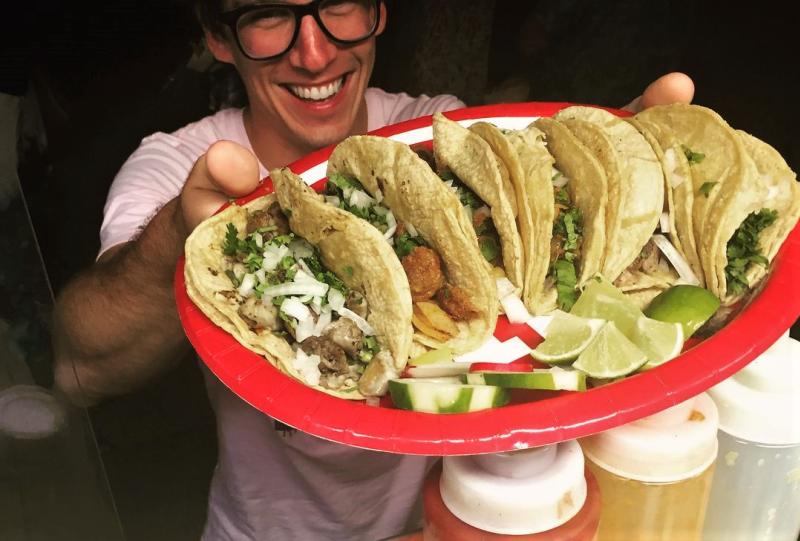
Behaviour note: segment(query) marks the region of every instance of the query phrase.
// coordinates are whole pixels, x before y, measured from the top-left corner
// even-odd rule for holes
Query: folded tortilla
[[[661,215],[664,198],[664,178],[658,157],[649,143],[633,126],[607,111],[595,107],[573,106],[561,110],[553,117],[565,125],[576,138],[593,153],[603,167],[606,174],[608,193],[608,204],[606,208],[606,234],[603,265],[601,272],[606,279],[613,282],[631,265],[651,238]],[[640,273],[639,278],[645,282],[651,282],[653,278]],[[643,284],[628,283],[630,289],[641,289]]]
[[[446,341],[438,340],[420,332],[415,333],[414,338],[417,342],[431,348],[447,346],[458,353],[474,350],[485,342],[493,333],[498,313],[498,298],[495,282],[480,251],[472,224],[463,211],[458,197],[409,146],[386,138],[371,136],[352,136],[340,143],[329,157],[327,173],[329,178],[337,173],[357,180],[369,194],[391,210],[398,223],[409,224],[441,259],[447,282],[461,290],[474,310],[474,317],[464,321],[457,321],[457,334]]]
[[[484,132],[494,127],[488,125],[466,128],[438,113],[433,116],[433,150],[438,170],[450,170],[491,209],[491,217],[498,233],[502,251],[503,268],[508,279],[522,292],[524,283],[524,264],[528,259],[523,250],[523,243],[516,219],[520,218],[526,225],[530,223],[530,210],[525,203],[519,208],[516,191],[521,182],[521,172],[517,163],[511,160],[504,160],[496,151],[509,153],[510,149],[498,147],[505,141],[501,133],[499,138],[484,137]]]
[[[582,233],[581,245],[576,260],[577,287],[581,287],[603,268],[606,237],[606,209],[609,197],[606,173],[600,162],[588,148],[561,122],[552,118],[543,117],[535,121],[534,125],[545,134],[548,152],[553,156],[555,169],[550,176],[555,180],[559,173],[568,179],[563,188],[568,192],[571,205],[580,212]],[[541,223],[553,232],[548,263],[549,270],[536,313],[544,313],[557,307],[557,283],[552,270],[556,261],[552,260],[560,251],[558,246],[553,245],[560,242],[553,229],[560,214],[543,212],[540,216],[534,215],[534,221]],[[539,192],[530,196],[542,199],[542,206],[560,207],[552,183]]]
[[[692,213],[694,236],[707,287],[726,305],[734,304],[755,287],[779,247],[797,221],[797,188],[794,174],[775,150],[751,136],[734,130],[714,111],[697,105],[676,104],[650,108],[636,115],[636,120],[648,129],[674,142],[689,158],[693,196]]]

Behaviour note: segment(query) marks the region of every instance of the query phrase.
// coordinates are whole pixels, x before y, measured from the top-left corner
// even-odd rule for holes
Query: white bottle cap
[[[712,464],[717,454],[718,413],[714,404],[707,394],[704,393],[654,415],[583,439],[581,444],[587,457],[600,467],[618,476],[645,482],[663,483],[679,481],[697,476]]]
[[[800,343],[787,335],[783,336],[767,350],[738,373],[710,389],[709,393],[719,409],[721,430],[739,439],[770,445],[800,445]]]
[[[0,432],[18,439],[35,439],[48,437],[56,432],[63,426],[65,419],[65,411],[51,393],[41,387],[29,385],[16,385],[0,391]]]
[[[462,521],[480,530],[507,535],[533,534],[553,529],[567,522],[580,511],[586,499],[587,489],[584,471],[584,459],[577,441],[569,441],[548,446],[497,454],[470,456],[444,457],[440,488],[442,498],[447,508]]]

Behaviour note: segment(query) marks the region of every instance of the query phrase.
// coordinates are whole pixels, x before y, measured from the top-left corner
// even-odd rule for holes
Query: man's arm
[[[128,392],[175,365],[187,345],[177,315],[172,287],[175,266],[187,234],[176,198],[163,207],[148,224],[138,239],[110,249],[89,269],[80,275],[64,289],[56,304],[54,318],[55,377],[57,385],[74,401],[91,404],[108,395]]]
[[[90,405],[107,396],[129,392],[150,381],[176,364],[187,345],[178,317],[173,290],[173,279],[176,263],[183,250],[185,240],[191,230],[231,196],[241,196],[253,190],[258,182],[258,161],[248,150],[228,141],[221,141],[211,146],[206,154],[200,157],[190,173],[180,196],[167,203],[150,221],[137,240],[109,249],[93,266],[70,283],[59,297],[55,306],[53,335],[56,385],[75,403]]]

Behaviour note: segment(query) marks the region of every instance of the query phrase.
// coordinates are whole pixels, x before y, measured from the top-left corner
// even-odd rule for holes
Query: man
[[[73,400],[87,404],[141,387],[173,366],[187,346],[177,315],[172,290],[174,268],[190,231],[230,197],[250,193],[268,169],[285,165],[315,149],[386,124],[464,105],[452,96],[414,98],[366,88],[374,64],[375,38],[386,26],[386,9],[380,0],[292,2],[270,7],[225,2],[225,11],[212,0],[198,5],[209,49],[219,61],[234,64],[244,83],[250,104],[244,109],[227,109],[168,135],[160,133],[147,138],[121,169],[109,193],[101,235],[101,254],[95,264],[66,287],[56,305],[54,335],[57,383]],[[269,418],[247,405],[206,372],[207,389],[218,419],[219,461],[212,484],[204,539],[380,539],[403,531],[414,522],[412,510],[430,459],[378,453],[333,444],[302,433],[280,436]],[[686,76],[673,73],[650,86],[640,101],[645,104],[692,100],[693,86]]]

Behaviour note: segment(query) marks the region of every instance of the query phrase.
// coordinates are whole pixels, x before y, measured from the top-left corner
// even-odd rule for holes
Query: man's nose
[[[328,38],[312,16],[308,15],[302,18],[300,22],[300,29],[297,41],[290,51],[288,57],[291,65],[311,73],[320,73],[333,61],[337,52],[337,46]]]

